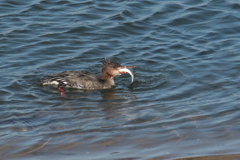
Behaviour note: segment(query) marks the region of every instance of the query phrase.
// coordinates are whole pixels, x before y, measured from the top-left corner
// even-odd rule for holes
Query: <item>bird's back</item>
[[[94,74],[88,72],[82,71],[66,71],[64,72],[52,74],[43,78],[40,83],[40,84],[44,85],[59,86],[70,88],[85,89],[90,89],[105,88],[104,81],[102,81],[99,77]]]

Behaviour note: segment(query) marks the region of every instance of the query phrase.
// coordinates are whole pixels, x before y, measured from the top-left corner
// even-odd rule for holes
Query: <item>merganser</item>
[[[67,71],[59,73],[51,74],[43,78],[40,83],[42,85],[49,85],[57,88],[60,93],[61,96],[65,96],[63,88],[71,88],[88,90],[99,89],[107,89],[111,88],[115,86],[114,77],[115,77],[122,74],[126,74],[126,73],[130,74],[132,78],[132,82],[130,83],[133,83],[134,77],[132,73],[128,68],[132,68],[136,66],[122,66],[119,64],[115,62],[105,59],[103,60],[102,72],[100,76],[87,72],[83,71]]]

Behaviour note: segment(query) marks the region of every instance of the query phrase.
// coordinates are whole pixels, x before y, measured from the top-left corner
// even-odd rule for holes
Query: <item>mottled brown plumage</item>
[[[50,75],[45,77],[41,80],[40,84],[45,85],[49,85],[53,86],[58,87],[59,91],[61,90],[60,87],[63,88],[67,88],[86,89],[107,89],[112,87],[115,85],[114,81],[114,77],[125,73],[127,73],[123,71],[129,70],[126,68],[131,68],[135,66],[128,67],[124,67],[119,64],[115,62],[109,61],[108,59],[104,59],[103,62],[102,72],[100,76],[87,72],[83,71],[67,71]],[[131,75],[132,76],[130,69],[129,71]]]

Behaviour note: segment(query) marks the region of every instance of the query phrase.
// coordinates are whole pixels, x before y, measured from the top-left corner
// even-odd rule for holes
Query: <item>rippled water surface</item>
[[[104,160],[179,159],[186,158],[203,159],[207,157],[211,159],[235,159],[240,158],[240,74],[240,0],[232,0],[116,0],[95,1],[91,0],[34,0],[30,1],[10,0],[1,0],[0,5],[0,72],[1,76],[0,87],[0,159],[7,159],[40,160],[48,158],[63,160]],[[101,58],[108,58],[118,62],[123,65],[134,65],[135,82],[129,88],[130,78],[127,74],[116,78],[116,88],[89,92],[84,92],[80,90],[68,91],[66,98],[61,97],[55,89],[38,86],[37,82],[46,75],[67,70],[85,70],[98,74],[101,69]]]

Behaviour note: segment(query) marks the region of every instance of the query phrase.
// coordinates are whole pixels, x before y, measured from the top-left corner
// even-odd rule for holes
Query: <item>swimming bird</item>
[[[133,73],[127,68],[133,68],[136,66],[121,66],[119,63],[111,61],[107,59],[103,59],[102,63],[103,63],[101,75],[97,75],[84,71],[67,71],[59,73],[51,74],[43,78],[40,82],[41,85],[49,85],[57,88],[60,93],[61,96],[64,96],[64,88],[82,89],[87,90],[103,89],[107,89],[111,88],[115,86],[114,77],[115,77],[122,74],[130,74],[132,78],[132,82],[130,83],[133,83],[134,78]]]

